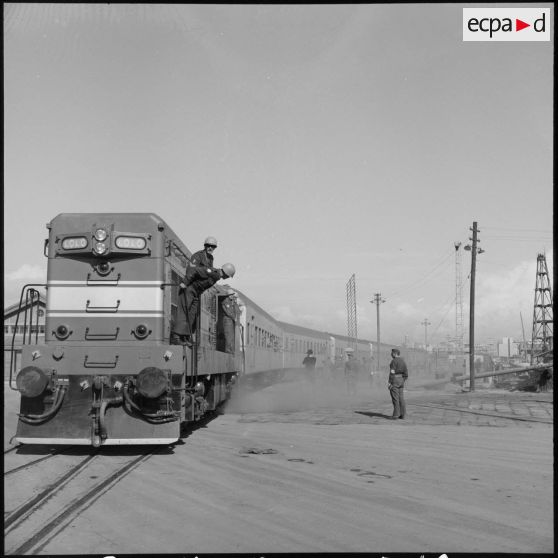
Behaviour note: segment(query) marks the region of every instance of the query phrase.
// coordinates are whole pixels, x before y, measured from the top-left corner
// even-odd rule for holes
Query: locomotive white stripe
[[[131,445],[142,444],[146,445],[165,444],[170,444],[175,443],[178,439],[178,437],[171,438],[137,438],[125,439],[109,438],[105,439],[102,443],[103,446],[108,445]]]
[[[64,444],[70,443],[73,445],[92,445],[91,438],[45,438],[23,437],[16,437],[15,440],[23,444]]]
[[[100,314],[121,314],[127,312],[141,311],[146,312],[163,311],[163,289],[151,287],[137,287],[105,286],[101,288],[94,286],[83,287],[78,289],[64,286],[53,286],[47,292],[47,307],[49,312],[55,311],[72,312],[85,312],[89,315]]]
[[[88,318],[105,317],[112,315],[120,317],[131,317],[135,318],[142,317],[150,318],[157,317],[163,317],[163,312],[154,312],[148,313],[140,311],[133,313],[129,312],[125,313],[117,312],[111,314],[106,312],[102,313],[87,313],[84,311],[80,313],[76,313],[60,311],[56,311],[52,312],[47,312],[47,317],[51,318],[70,317],[84,318],[83,317],[87,316]]]

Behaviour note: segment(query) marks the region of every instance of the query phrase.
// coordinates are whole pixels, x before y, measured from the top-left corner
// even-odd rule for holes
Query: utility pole
[[[473,233],[472,239],[472,245],[465,245],[464,249],[472,252],[470,283],[470,308],[469,331],[469,354],[470,376],[470,391],[475,391],[475,370],[474,345],[475,341],[474,336],[474,318],[475,294],[476,255],[484,252],[484,250],[477,248],[477,243],[481,241],[477,237],[478,232],[480,232],[477,227],[477,222],[473,222],[473,228],[471,229]]]
[[[421,321],[421,325],[424,325],[425,329],[425,350],[427,350],[427,326],[432,324],[427,320],[429,319],[425,318],[425,319],[422,323]]]
[[[380,372],[380,304],[386,302],[385,299],[381,299],[381,293],[375,293],[374,299],[369,302],[376,304],[377,308],[377,363],[377,371]]]
[[[421,325],[424,325],[425,329],[425,372],[428,372],[428,360],[429,362],[428,355],[428,351],[427,346],[428,348],[427,341],[427,326],[431,324],[426,317],[422,323],[421,321]]]
[[[462,288],[461,255],[460,248],[462,243],[458,241],[454,242],[456,261],[456,276],[455,280],[456,296],[455,336],[455,343],[456,361],[460,360],[460,358],[463,352],[463,309]]]

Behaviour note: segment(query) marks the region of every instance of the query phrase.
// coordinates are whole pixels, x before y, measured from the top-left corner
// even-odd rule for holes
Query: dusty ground
[[[442,553],[469,552],[553,552],[553,459],[552,394],[490,392],[460,393],[454,388],[439,392],[408,391],[409,421],[389,421],[391,406],[385,386],[360,385],[358,398],[350,400],[339,386],[325,387],[318,392],[305,383],[272,386],[254,394],[237,392],[222,414],[191,432],[166,455],[155,456],[135,470],[89,508],[40,552],[44,554],[123,554],[161,553],[382,552]],[[7,397],[5,430],[13,427],[12,400]],[[447,411],[450,405],[470,412]],[[514,422],[500,416],[517,416]]]

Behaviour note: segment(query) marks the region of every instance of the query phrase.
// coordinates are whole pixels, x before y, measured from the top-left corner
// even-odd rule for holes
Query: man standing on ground
[[[390,363],[390,372],[388,381],[388,385],[393,405],[393,414],[390,418],[393,420],[398,419],[404,419],[406,414],[406,409],[404,397],[404,384],[408,377],[408,372],[406,364],[402,357],[401,358],[399,349],[394,348],[391,352],[392,359]]]
[[[302,363],[306,369],[307,375],[311,382],[313,382],[315,378],[316,357],[313,356],[313,350],[309,349],[307,352],[307,356],[304,358]]]
[[[345,363],[345,377],[347,385],[347,391],[349,395],[356,395],[357,391],[357,381],[360,369],[358,362],[354,356],[353,349],[347,349],[346,352],[347,360]]]

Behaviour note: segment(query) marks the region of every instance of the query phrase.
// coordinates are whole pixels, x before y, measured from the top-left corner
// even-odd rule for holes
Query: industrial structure
[[[356,295],[355,274],[353,274],[346,285],[347,315],[347,335],[350,340],[350,345],[356,352],[358,335],[357,330],[357,320]]]
[[[536,281],[534,303],[530,362],[532,364],[540,359],[545,360],[549,360],[544,357],[552,357],[553,341],[553,322],[552,295],[545,254],[538,254],[537,261]]]

